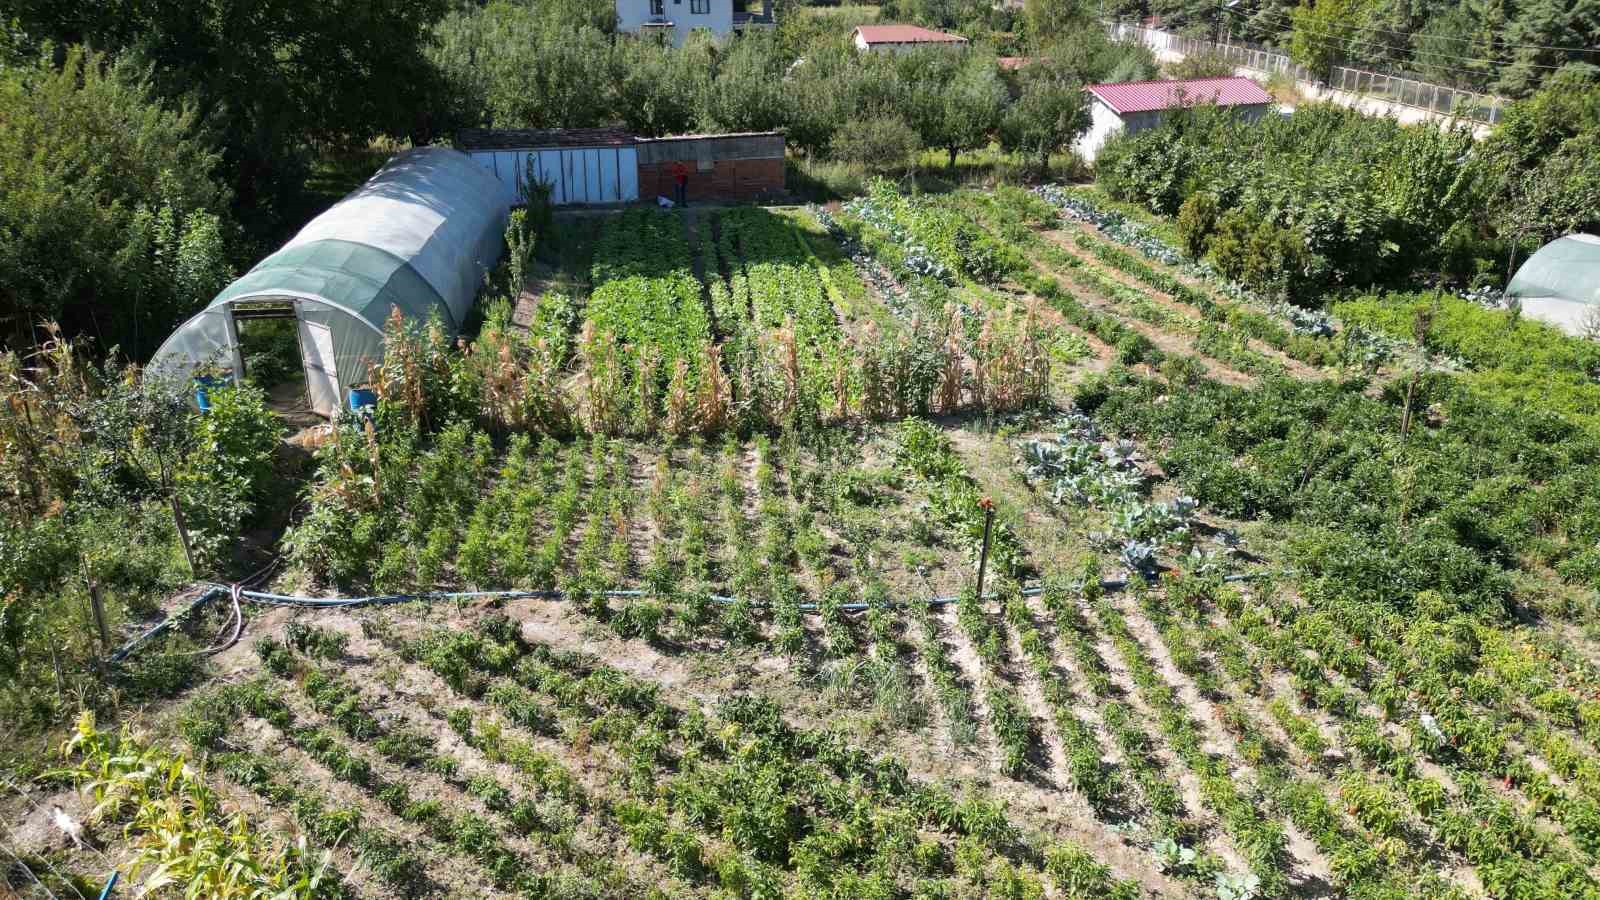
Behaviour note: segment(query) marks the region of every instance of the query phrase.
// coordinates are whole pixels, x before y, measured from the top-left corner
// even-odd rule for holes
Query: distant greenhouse
[[[1559,238],[1547,244],[1530,257],[1519,269],[1507,288],[1507,297],[1518,300],[1525,315],[1553,324],[1572,334],[1582,333],[1588,325],[1600,325],[1600,237],[1579,233]]]
[[[465,154],[445,147],[409,149],[393,158],[366,183],[306,225],[294,238],[220,293],[205,310],[188,320],[163,344],[152,361],[151,370],[185,376],[203,367],[215,367],[225,379],[246,372],[239,334],[241,321],[294,319],[310,408],[327,417],[338,411],[344,390],[364,383],[383,353],[383,326],[394,310],[418,322],[436,315],[452,333],[458,332],[487,273],[499,258],[512,197],[506,187]]]

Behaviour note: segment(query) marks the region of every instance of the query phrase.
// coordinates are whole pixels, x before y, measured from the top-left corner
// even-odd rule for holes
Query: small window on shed
[[[697,15],[708,15],[710,12],[710,0],[691,0],[691,13]]]
[[[650,14],[657,17],[664,16],[664,0],[650,0]]]

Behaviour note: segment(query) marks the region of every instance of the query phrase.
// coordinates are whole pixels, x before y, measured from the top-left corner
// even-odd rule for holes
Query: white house
[[[761,13],[752,13],[744,10],[745,3],[738,0],[616,0],[617,24],[618,31],[643,35],[656,35],[680,47],[694,29],[706,29],[718,37],[749,28],[769,28],[774,26],[770,0],[764,0]]]
[[[853,41],[860,52],[880,52],[903,53],[926,47],[962,48],[968,44],[968,40],[961,36],[910,25],[866,25],[855,28]]]
[[[1090,97],[1091,126],[1074,147],[1085,162],[1093,162],[1099,150],[1110,137],[1118,132],[1135,133],[1160,124],[1168,109],[1206,104],[1235,108],[1248,120],[1255,120],[1268,111],[1274,102],[1272,96],[1257,83],[1243,76],[1179,80],[1160,80],[1089,85],[1084,89]]]

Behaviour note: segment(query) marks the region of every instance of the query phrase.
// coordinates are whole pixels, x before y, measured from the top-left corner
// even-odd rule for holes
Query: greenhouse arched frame
[[[168,378],[204,374],[227,382],[248,374],[239,336],[241,322],[273,318],[294,320],[310,409],[323,416],[336,415],[345,391],[365,384],[373,366],[382,360],[384,323],[397,311],[408,320],[424,322],[436,316],[452,335],[459,333],[487,273],[499,259],[512,196],[496,177],[461,152],[440,146],[409,149],[392,158],[367,182],[307,224],[292,239],[222,291],[205,309],[186,321],[157,349],[150,370]]]
[[[1555,325],[1570,334],[1583,334],[1587,328],[1600,326],[1600,236],[1582,233],[1573,233],[1548,242],[1525,261],[1507,286],[1506,298],[1518,302],[1524,315]]]

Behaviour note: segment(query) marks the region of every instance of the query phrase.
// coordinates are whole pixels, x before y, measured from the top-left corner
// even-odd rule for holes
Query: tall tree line
[[[1558,72],[1587,81],[1600,80],[1600,0],[1242,0],[1230,5],[1217,0],[1118,0],[1105,5],[1108,16],[1160,16],[1170,25],[1190,35],[1224,35],[1285,48],[1298,45],[1317,50],[1299,60],[1311,64],[1342,64],[1414,72],[1431,81],[1518,98],[1528,96]]]

